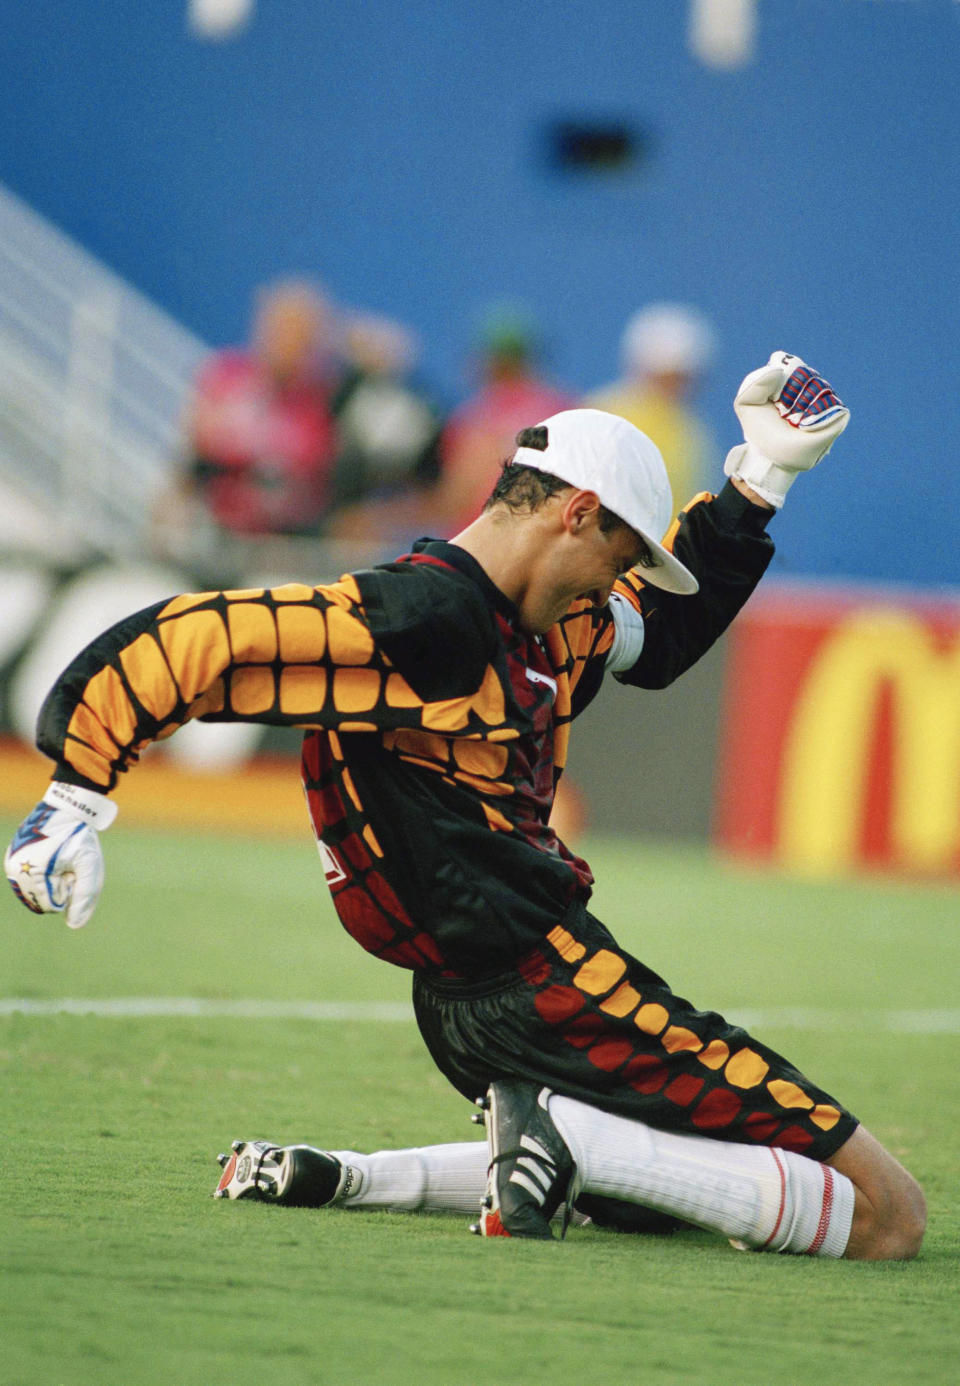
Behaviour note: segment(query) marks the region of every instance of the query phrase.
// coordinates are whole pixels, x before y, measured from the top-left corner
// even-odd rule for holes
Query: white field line
[[[121,1018],[159,1017],[164,1018],[189,1017],[241,1019],[301,1019],[315,1021],[367,1020],[392,1022],[413,1020],[413,1011],[410,1003],[371,1001],[292,1001],[257,999],[220,1000],[188,997],[123,997],[117,998],[63,998],[39,999],[0,998],[0,1015],[21,1014],[36,1016],[66,1014]]]
[[[728,1019],[750,1031],[755,1031],[768,1027],[780,1027],[804,1030],[840,1031],[853,1030],[860,1032],[876,1031],[928,1035],[960,1035],[960,1008],[890,1010],[834,1010],[783,1007],[739,1010],[732,1008],[724,1013]]]
[[[119,1018],[180,1017],[243,1019],[299,1019],[313,1021],[343,1021],[408,1022],[413,1019],[413,1008],[406,1002],[376,1001],[290,1001],[263,999],[219,1000],[189,997],[69,998],[43,999],[0,997],[0,1016],[19,1014],[39,1017],[64,1014]],[[779,1027],[830,1032],[846,1031],[880,1031],[926,1035],[960,1035],[960,1008],[877,1011],[777,1007],[740,1010],[732,1006],[726,1012],[727,1018],[751,1031]]]

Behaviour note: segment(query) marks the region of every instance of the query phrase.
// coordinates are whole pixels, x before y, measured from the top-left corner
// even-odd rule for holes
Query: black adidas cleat
[[[355,1187],[358,1177],[356,1170],[327,1153],[305,1145],[279,1146],[269,1142],[236,1140],[232,1145],[232,1154],[218,1156],[223,1172],[213,1197],[236,1200],[249,1197],[290,1206],[321,1207],[341,1200]]]
[[[524,1080],[499,1080],[492,1083],[487,1093],[486,1123],[491,1156],[486,1195],[482,1203],[479,1222],[470,1229],[483,1236],[503,1236],[554,1241],[549,1220],[568,1197],[575,1172],[572,1157],[548,1111],[549,1089]]]

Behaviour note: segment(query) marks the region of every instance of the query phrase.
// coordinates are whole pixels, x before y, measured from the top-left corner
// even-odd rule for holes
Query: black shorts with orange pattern
[[[418,1025],[435,1063],[458,1091],[471,1100],[483,1094],[492,1080],[505,1077],[524,1078],[591,1105],[661,1128],[723,1140],[780,1147],[823,1161],[832,1156],[857,1128],[857,1119],[782,1056],[715,1012],[699,1010],[674,992],[662,978],[619,947],[606,928],[577,901],[538,948],[523,958],[517,970],[476,984],[421,975],[414,977],[414,1004]]]

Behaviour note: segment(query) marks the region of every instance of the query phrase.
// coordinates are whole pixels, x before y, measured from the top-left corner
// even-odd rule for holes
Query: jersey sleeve
[[[577,717],[599,692],[605,673],[612,673],[620,682],[653,689],[667,686],[702,656],[722,633],[754,589],[775,551],[764,528],[772,513],[754,506],[728,482],[717,497],[704,492],[688,504],[663,542],[698,578],[699,592],[691,596],[672,595],[644,582],[642,568],[635,568],[616,581],[609,601],[602,609],[579,601],[557,625],[557,662],[569,672],[571,695],[570,717]]]
[[[180,595],[132,615],[102,634],[67,667],[47,696],[38,723],[38,746],[56,762],[56,778],[108,793],[148,743],[168,737],[188,720],[237,721],[355,731],[375,731],[411,727],[468,735],[504,720],[503,698],[488,662],[481,619],[461,589],[417,580],[372,576],[365,605],[362,574],[316,588],[295,583],[275,588]],[[429,687],[414,687],[389,652],[433,648],[437,624],[460,632],[459,656],[433,673]],[[416,659],[405,664],[412,674]]]
[[[555,668],[566,673],[568,678],[569,706],[558,701],[557,710],[558,721],[567,721],[579,716],[599,691],[611,652],[615,646],[617,633],[612,605],[597,606],[585,599],[579,599],[545,637],[550,655]]]
[[[716,497],[704,493],[693,500],[680,515],[664,542],[697,578],[700,590],[690,597],[669,593],[643,582],[642,569],[635,569],[617,582],[614,593],[634,606],[643,619],[643,644],[638,658],[629,668],[618,667],[614,675],[623,683],[653,689],[666,687],[699,659],[725,630],[756,587],[775,551],[765,527],[773,513],[753,504],[728,482]]]

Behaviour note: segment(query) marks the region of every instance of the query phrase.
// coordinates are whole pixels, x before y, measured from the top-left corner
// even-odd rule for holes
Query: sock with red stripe
[[[744,1145],[655,1129],[631,1119],[606,1113],[569,1098],[552,1095],[548,1111],[572,1154],[581,1190],[641,1204],[723,1234],[746,1248],[841,1257],[846,1247],[853,1217],[854,1187],[850,1180],[830,1167],[800,1155],[772,1147]]]

